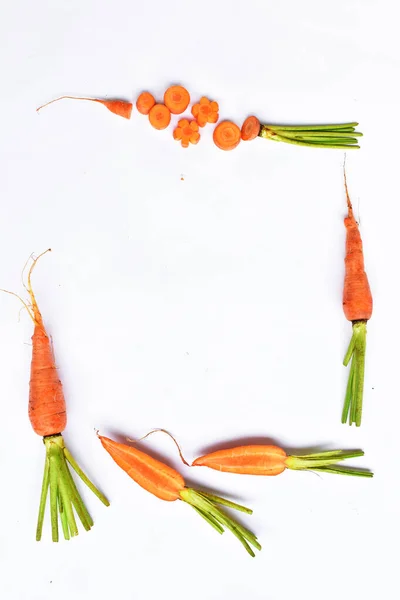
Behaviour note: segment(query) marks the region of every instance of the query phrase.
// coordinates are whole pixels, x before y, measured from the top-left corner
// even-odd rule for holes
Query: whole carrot
[[[347,186],[346,175],[344,172],[344,179],[348,211],[348,215],[344,220],[346,234],[345,275],[343,293],[343,308],[346,318],[352,322],[353,332],[351,340],[343,362],[346,367],[351,359],[351,364],[342,416],[342,424],[348,420],[351,426],[354,422],[357,426],[361,426],[364,382],[367,322],[372,315],[373,301],[367,276],[364,267],[363,247],[358,225],[355,220]]]
[[[251,532],[238,523],[222,510],[218,506],[225,506],[252,515],[252,510],[217,496],[201,491],[186,487],[184,479],[179,472],[158,460],[135,448],[126,444],[119,443],[109,438],[98,435],[104,448],[118,465],[137,483],[143,488],[159,498],[166,501],[181,500],[193,507],[195,511],[215,529],[218,533],[222,534],[226,526],[239,540],[250,555],[255,556],[252,546],[261,551],[261,547],[256,538]]]
[[[117,115],[130,120],[133,106],[131,102],[129,102],[117,99],[112,100],[108,100],[96,98],[92,98],[69,96],[61,96],[61,97],[54,99],[39,107],[35,110],[38,112],[43,108],[53,103],[63,99],[82,100],[90,101],[101,104],[107,108],[108,110]]]
[[[109,505],[108,501],[83,472],[65,445],[62,435],[67,423],[66,406],[62,386],[57,371],[51,345],[31,284],[31,274],[39,258],[51,250],[46,250],[33,261],[28,273],[27,288],[30,298],[30,305],[13,293],[1,290],[16,296],[21,300],[34,324],[34,331],[32,337],[32,355],[28,413],[33,430],[43,438],[46,450],[46,455],[36,534],[37,542],[41,539],[47,497],[50,492],[50,504],[52,539],[55,543],[59,540],[58,525],[59,515],[65,539],[78,535],[78,531],[73,508],[87,531],[93,526],[93,521],[79,493],[68,467],[68,463],[79,477],[105,505]]]
[[[191,466],[205,466],[218,471],[240,474],[246,474],[262,476],[277,476],[287,469],[296,470],[309,470],[357,476],[372,477],[373,473],[348,467],[342,467],[336,463],[348,458],[353,458],[363,456],[364,452],[360,450],[341,450],[327,451],[299,456],[287,455],[284,449],[274,445],[247,445],[232,448],[219,450],[199,457],[193,462]]]

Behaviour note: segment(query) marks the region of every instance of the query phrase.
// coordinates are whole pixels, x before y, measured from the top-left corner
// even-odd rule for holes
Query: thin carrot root
[[[343,362],[343,366],[347,366],[351,360],[350,372],[349,374],[344,405],[342,413],[342,424],[348,422],[351,426],[354,422],[357,427],[361,426],[364,382],[366,343],[366,321],[357,321],[353,323],[353,334]]]
[[[236,521],[225,512],[219,508],[219,505],[227,507],[248,514],[252,514],[252,510],[238,504],[229,501],[223,498],[201,491],[196,490],[192,488],[186,488],[180,492],[180,498],[185,502],[194,508],[194,510],[220,534],[224,533],[225,528],[230,530],[237,538],[252,557],[256,556],[251,546],[260,551],[261,547],[255,535]]]
[[[87,477],[80,468],[66,447],[61,433],[43,438],[46,449],[46,456],[36,533],[36,540],[41,541],[47,496],[50,495],[50,507],[52,538],[53,542],[59,542],[59,516],[65,540],[78,535],[78,529],[75,517],[74,509],[85,530],[90,530],[93,525],[93,521],[79,493],[68,467],[68,463],[81,479],[105,506],[109,506],[109,502]]]
[[[350,467],[344,467],[336,463],[346,459],[364,456],[363,450],[335,450],[333,451],[326,451],[300,456],[288,456],[285,462],[287,468],[294,470],[307,470],[318,471],[362,477],[373,477],[373,473],[368,470],[357,469]]]
[[[81,100],[85,100],[102,104],[104,106],[111,112],[126,119],[130,119],[133,107],[132,103],[125,101],[116,99],[112,100],[107,100],[96,98],[81,97],[69,96],[62,96],[52,100],[37,108],[35,112],[39,112],[43,108],[53,103],[63,99]]]
[[[354,129],[358,125],[357,121],[352,123],[322,125],[300,126],[294,125],[286,126],[278,125],[262,124],[258,135],[263,138],[279,142],[283,142],[296,145],[312,147],[340,149],[359,149],[358,140],[363,134]]]

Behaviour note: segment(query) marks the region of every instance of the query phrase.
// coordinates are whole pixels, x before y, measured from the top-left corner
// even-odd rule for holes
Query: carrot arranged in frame
[[[213,139],[215,144],[219,149],[224,150],[232,150],[237,147],[241,140],[241,131],[239,127],[234,123],[230,121],[223,121],[218,124],[214,130],[213,135]]]
[[[171,113],[169,109],[165,105],[161,104],[155,104],[150,110],[148,114],[150,124],[157,130],[162,130],[167,128],[171,120]]]
[[[119,443],[109,438],[98,435],[104,448],[118,465],[137,483],[143,488],[162,500],[169,501],[181,500],[193,507],[195,511],[215,529],[218,533],[222,534],[225,528],[229,529],[239,540],[250,555],[255,556],[252,546],[258,550],[262,549],[256,538],[251,532],[238,523],[218,506],[225,506],[249,514],[253,514],[250,509],[209,493],[186,487],[184,479],[179,472],[158,460],[131,446]]]
[[[79,493],[68,467],[68,463],[80,478],[105,505],[109,507],[109,502],[87,477],[83,472],[65,445],[62,435],[67,423],[66,408],[62,385],[59,379],[50,341],[31,285],[31,274],[40,257],[50,251],[50,248],[33,260],[28,273],[26,289],[30,297],[29,305],[21,298],[12,292],[4,291],[18,297],[22,302],[34,324],[34,330],[32,338],[32,355],[28,413],[33,430],[42,437],[46,450],[46,456],[36,535],[37,542],[41,539],[47,497],[50,493],[50,504],[52,539],[55,543],[59,540],[58,525],[59,515],[65,539],[79,535],[74,513],[74,509],[86,530],[90,530],[93,525],[93,521]]]
[[[249,116],[244,122],[241,129],[241,139],[244,141],[249,141],[255,139],[259,135],[261,126],[259,120],[254,116]]]
[[[193,462],[191,466],[203,466],[223,472],[264,476],[277,476],[287,469],[296,470],[309,470],[364,477],[373,477],[373,472],[338,465],[337,462],[350,458],[364,456],[364,452],[360,450],[342,450],[326,451],[299,456],[287,455],[284,449],[273,445],[249,445],[219,450],[199,457]]]
[[[63,99],[85,100],[101,104],[107,108],[108,110],[117,115],[127,119],[131,119],[132,110],[133,106],[131,102],[116,99],[114,100],[108,100],[93,98],[82,97],[68,96],[61,96],[37,108],[36,111],[39,112],[43,108],[53,103]]]
[[[343,293],[343,308],[346,318],[352,322],[353,332],[351,340],[343,362],[346,367],[351,359],[351,364],[342,416],[342,423],[349,422],[349,426],[355,423],[357,427],[361,425],[364,383],[367,322],[372,315],[373,301],[367,276],[364,267],[363,247],[358,225],[355,220],[347,186],[346,175],[344,171],[344,180],[348,211],[348,215],[344,220],[346,231],[345,275]]]
[[[137,110],[142,114],[144,115],[148,115],[148,114],[151,109],[156,103],[154,96],[151,93],[147,92],[142,92],[138,97],[136,103]]]
[[[184,87],[179,85],[169,87],[164,94],[164,103],[169,109],[172,114],[180,114],[184,112],[187,108],[190,102],[190,95],[188,91]]]

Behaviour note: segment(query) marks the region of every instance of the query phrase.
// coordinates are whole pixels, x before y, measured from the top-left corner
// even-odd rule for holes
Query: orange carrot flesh
[[[259,134],[261,125],[259,120],[254,116],[249,116],[244,122],[241,129],[241,139],[244,141],[249,141],[255,139]]]
[[[148,115],[151,109],[156,103],[154,96],[148,92],[142,92],[138,97],[136,103],[137,110],[144,115]]]
[[[164,98],[164,103],[169,109],[172,114],[180,114],[184,112],[188,106],[190,102],[190,94],[184,87],[180,86],[171,86],[165,91]]]
[[[167,128],[171,120],[171,113],[169,109],[165,105],[161,104],[155,104],[150,110],[148,115],[150,124],[156,129],[161,130]]]
[[[85,100],[102,104],[104,106],[110,111],[115,114],[124,118],[129,119],[131,118],[131,115],[133,106],[131,102],[120,100],[107,100],[95,98],[78,97],[70,96],[62,96],[43,105],[36,109],[37,113],[43,108],[53,103],[63,99],[81,100]]]
[[[239,127],[234,123],[230,121],[223,121],[217,125],[213,133],[213,139],[215,144],[219,149],[224,150],[232,150],[237,147],[241,140],[241,131]]]
[[[224,512],[219,506],[226,506],[251,515],[251,510],[218,496],[186,487],[183,477],[177,471],[137,449],[126,444],[122,444],[98,434],[100,440],[104,448],[118,465],[137,483],[143,488],[162,500],[170,501],[181,500],[193,507],[195,511],[219,533],[223,533],[225,527],[233,532],[250,555],[255,557],[251,545],[260,551],[261,547],[254,535]]]
[[[211,101],[206,97],[202,97],[198,103],[193,105],[191,111],[197,122],[200,127],[204,127],[208,123],[216,123],[219,118],[219,106],[217,102]]]
[[[351,360],[349,376],[341,419],[343,424],[348,421],[350,425],[354,423],[357,427],[361,425],[362,415],[365,368],[366,338],[366,323],[372,315],[373,301],[371,292],[364,266],[363,246],[357,222],[354,217],[352,206],[347,187],[346,175],[344,172],[344,179],[348,211],[348,215],[344,220],[346,234],[345,275],[343,293],[343,308],[346,318],[353,322],[353,334],[343,362],[346,367]]]
[[[250,445],[221,450],[205,455],[196,459],[191,466],[205,466],[218,471],[241,474],[264,475],[277,475],[283,472],[286,468],[285,461],[287,457],[286,452],[282,449],[276,446],[270,445]]]
[[[183,478],[177,471],[137,449],[131,446],[113,441],[109,438],[99,435],[99,438],[104,448],[118,465],[137,483],[143,488],[159,498],[168,501],[174,501],[180,498],[180,493],[185,487],[185,483]]]

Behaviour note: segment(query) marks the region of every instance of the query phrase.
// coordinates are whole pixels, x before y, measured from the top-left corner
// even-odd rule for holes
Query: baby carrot
[[[296,145],[312,147],[343,149],[359,149],[358,138],[363,134],[354,130],[358,123],[356,122],[350,122],[352,123],[320,125],[307,125],[303,126],[293,125],[286,126],[266,124],[261,124],[258,135],[263,138],[279,142],[283,142]]]
[[[249,141],[255,139],[259,134],[261,125],[257,117],[253,116],[249,116],[244,122],[241,129],[241,139],[245,141]]]
[[[240,474],[246,474],[264,476],[271,476],[278,475],[287,469],[320,471],[357,476],[372,477],[372,472],[337,465],[336,463],[345,459],[363,456],[364,452],[360,450],[342,450],[328,451],[300,456],[288,456],[283,448],[272,445],[249,445],[219,450],[197,458],[191,466],[205,466],[218,471]]]
[[[345,276],[343,294],[343,307],[346,318],[352,322],[353,334],[343,362],[346,367],[351,359],[351,364],[342,416],[342,423],[346,423],[349,418],[349,424],[361,425],[365,366],[366,338],[366,324],[372,315],[373,301],[367,276],[364,269],[363,247],[358,225],[354,217],[352,206],[348,192],[345,173],[345,188],[347,200],[348,215],[344,220],[346,232]]]
[[[147,115],[151,109],[156,103],[154,96],[151,93],[147,92],[142,92],[138,97],[136,103],[137,110],[143,115]]]
[[[238,126],[234,123],[230,121],[223,121],[218,124],[214,130],[213,135],[213,139],[215,144],[219,149],[224,150],[231,150],[237,147],[240,142],[241,138],[241,131]]]
[[[50,341],[31,285],[31,274],[39,258],[50,250],[46,250],[33,261],[28,274],[26,288],[30,297],[30,305],[20,298],[34,324],[34,330],[32,338],[32,355],[28,413],[33,430],[42,437],[46,448],[46,457],[36,535],[37,542],[41,539],[47,496],[50,491],[50,503],[52,538],[54,542],[58,542],[58,514],[60,518],[65,539],[79,534],[73,510],[74,508],[86,531],[93,527],[93,520],[89,514],[68,468],[68,463],[82,480],[107,507],[109,502],[87,477],[80,468],[64,443],[62,432],[67,425],[66,408],[62,385],[59,379]],[[15,296],[14,292],[7,292]]]
[[[165,105],[161,104],[155,104],[150,110],[148,114],[149,119],[150,123],[155,129],[160,130],[167,128],[171,120],[171,113],[169,109]]]
[[[63,96],[50,101],[36,109],[37,113],[43,108],[53,103],[63,99],[87,100],[88,101],[99,103],[106,107],[108,110],[117,115],[127,119],[130,119],[133,107],[131,102],[120,100],[108,100],[93,98],[79,97],[67,96]]]
[[[172,114],[180,114],[184,112],[188,106],[190,102],[190,94],[184,87],[177,85],[169,87],[164,94],[164,103],[169,109]]]
[[[98,435],[104,448],[118,465],[137,483],[143,488],[159,498],[168,501],[181,500],[193,507],[198,514],[202,517],[218,532],[222,534],[226,526],[239,540],[251,556],[255,556],[252,546],[261,551],[261,547],[256,538],[251,532],[238,523],[218,506],[225,506],[252,515],[252,510],[217,496],[201,491],[186,487],[183,477],[174,469],[155,459],[143,452],[129,445],[116,442],[109,438]]]

